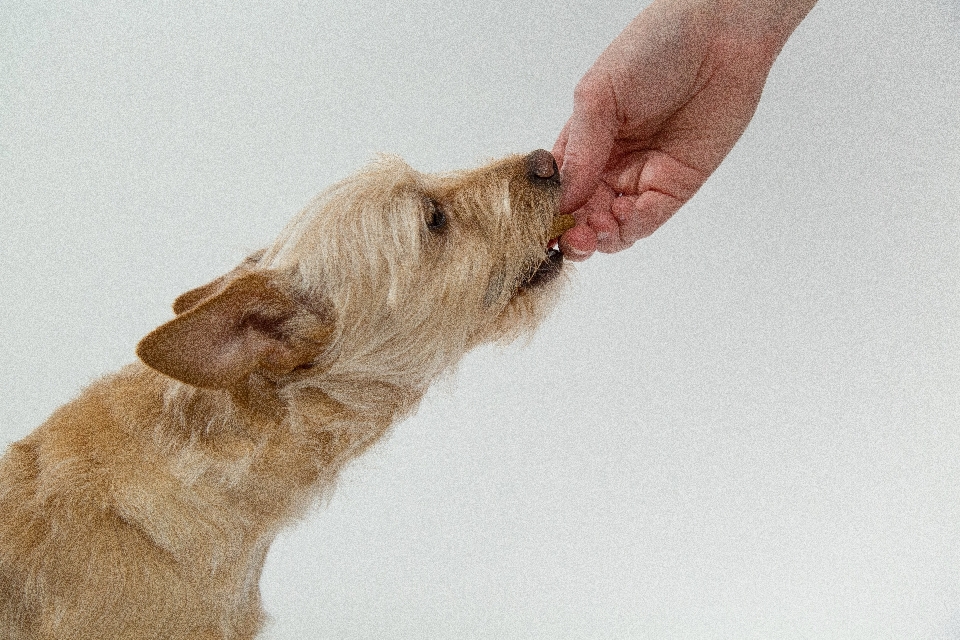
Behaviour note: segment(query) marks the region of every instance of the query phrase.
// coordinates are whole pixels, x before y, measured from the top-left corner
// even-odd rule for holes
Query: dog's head
[[[559,176],[552,155],[542,150],[523,156],[513,156],[476,170],[440,175],[419,174],[397,158],[385,157],[322,193],[290,223],[273,245],[255,254],[227,275],[179,297],[173,306],[177,317],[145,337],[136,350],[143,362],[170,376],[195,386],[224,388],[243,383],[253,373],[281,383],[319,375],[349,379],[367,379],[403,387],[423,387],[480,342],[510,339],[536,326],[555,296],[564,260],[555,242],[565,226],[557,213],[560,191]]]

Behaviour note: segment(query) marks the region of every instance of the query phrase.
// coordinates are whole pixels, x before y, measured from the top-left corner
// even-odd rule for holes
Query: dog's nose
[[[559,184],[560,181],[558,168],[554,158],[551,153],[542,149],[531,152],[527,157],[528,174],[531,179],[551,181]]]

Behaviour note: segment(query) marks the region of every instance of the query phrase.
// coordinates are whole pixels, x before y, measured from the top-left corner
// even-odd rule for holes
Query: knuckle
[[[603,81],[597,76],[588,72],[577,85],[574,90],[574,104],[576,109],[592,114],[601,114],[607,112],[611,106],[607,90]]]

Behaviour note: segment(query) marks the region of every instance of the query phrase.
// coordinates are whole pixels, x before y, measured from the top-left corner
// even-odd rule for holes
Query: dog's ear
[[[219,293],[229,284],[239,276],[254,269],[267,249],[261,249],[247,257],[234,269],[206,284],[186,292],[179,296],[173,303],[173,312],[178,315],[196,306],[201,302]]]
[[[244,381],[252,372],[262,372],[281,375],[312,362],[325,348],[334,329],[329,313],[318,311],[316,305],[305,305],[282,284],[283,279],[271,271],[246,271],[222,285],[219,290],[144,337],[137,346],[137,355],[147,365],[173,378],[198,387],[227,388]]]

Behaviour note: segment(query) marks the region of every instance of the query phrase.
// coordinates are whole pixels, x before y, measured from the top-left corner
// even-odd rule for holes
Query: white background
[[[956,638],[960,636],[960,16],[956,1],[823,0],[796,32],[775,65],[756,116],[738,146],[692,202],[655,235],[628,251],[581,264],[564,302],[527,347],[480,350],[428,395],[419,413],[348,470],[333,500],[280,537],[268,557],[261,588],[273,619],[267,638]],[[210,280],[270,240],[313,194],[381,151],[399,153],[421,170],[462,169],[506,153],[550,147],[571,109],[573,85],[640,7],[631,2],[398,2],[126,3],[114,1],[0,4],[0,354],[0,436],[3,446],[23,436],[91,380],[131,360],[137,339],[171,315],[169,304],[180,292]]]

